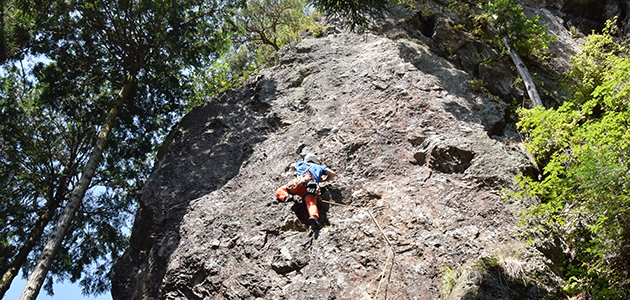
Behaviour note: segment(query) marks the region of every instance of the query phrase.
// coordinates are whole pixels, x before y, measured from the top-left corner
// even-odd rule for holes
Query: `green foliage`
[[[0,269],[3,275],[9,266],[17,262],[17,268],[28,272],[37,258],[53,224],[59,219],[59,211],[66,203],[70,190],[77,185],[78,177],[92,150],[96,133],[102,124],[127,75],[134,76],[136,83],[118,118],[103,155],[103,159],[90,184],[98,189],[85,197],[48,275],[45,287],[51,291],[53,278],[80,281],[85,293],[100,293],[108,289],[111,267],[127,245],[127,240],[121,230],[129,219],[140,190],[153,164],[152,157],[166,131],[181,117],[185,100],[192,95],[190,71],[226,51],[232,30],[230,19],[240,1],[211,1],[203,0],[122,2],[113,0],[60,2],[50,6],[33,24],[35,34],[29,33],[29,50],[45,63],[20,68],[9,65],[2,71],[0,99],[0,220],[3,226],[0,230]],[[25,262],[19,262],[16,255],[24,249],[29,256]],[[8,18],[18,20],[17,10],[8,11],[4,5],[4,13],[13,13]],[[30,236],[37,228],[41,228],[42,234]]]
[[[385,14],[388,10],[388,5],[396,3],[401,3],[404,1],[390,0],[366,0],[362,1],[358,0],[310,0],[309,2],[326,15],[332,20],[353,31],[357,30],[362,31],[383,19]]]
[[[627,299],[630,295],[630,178],[630,86],[630,60],[625,46],[611,36],[613,25],[610,21],[602,34],[594,34],[587,37],[582,52],[573,58],[569,78],[574,81],[571,95],[559,109],[545,109],[538,107],[531,110],[520,109],[521,120],[518,125],[530,135],[527,147],[544,167],[544,179],[539,181],[524,177],[518,178],[525,194],[538,195],[543,202],[531,210],[524,218],[530,222],[541,215],[546,226],[560,229],[560,235],[574,255],[572,260],[565,270],[569,280],[566,290],[575,293],[582,291],[592,291],[597,299]]]
[[[536,55],[542,55],[548,48],[549,44],[558,38],[548,35],[545,31],[546,25],[539,25],[539,16],[536,16],[532,19],[528,19],[523,12],[522,8],[516,0],[475,0],[471,1],[461,0],[450,0],[448,9],[463,19],[465,24],[456,25],[466,27],[471,34],[500,47],[504,47],[503,42],[503,37],[507,37],[509,42],[517,51],[521,56]]]
[[[314,23],[313,26],[308,29],[313,32],[313,36],[318,38],[323,36],[329,27],[330,26],[325,26],[318,23]]]
[[[441,289],[440,293],[443,295],[448,295],[451,291],[454,286],[459,275],[460,275],[458,269],[452,269],[445,265],[445,268],[440,271],[442,275],[442,279],[440,287]],[[459,266],[459,269],[461,269],[461,266]]]
[[[573,67],[568,74],[569,79],[574,82],[580,84],[575,86],[574,96],[576,104],[583,104],[592,98],[592,94],[596,88],[600,86],[605,78],[611,71],[616,69],[618,65],[623,63],[627,59],[623,56],[628,53],[627,45],[613,41],[613,36],[615,20],[608,20],[601,34],[594,34],[585,39],[581,52],[571,58],[571,64]]]
[[[241,9],[236,16],[236,22],[241,28],[241,40],[255,44],[255,48],[259,48],[263,45],[269,45],[277,52],[281,47],[298,38],[300,33],[309,26],[309,18],[304,12],[306,2],[303,0],[249,0],[244,8]]]
[[[481,93],[486,91],[485,87],[485,83],[483,79],[481,78],[472,78],[468,83],[469,87],[475,92],[477,93]]]
[[[215,62],[194,71],[195,85],[195,99],[187,105],[187,110],[205,101],[216,94],[237,86],[246,81],[250,74],[256,73],[262,68],[276,63],[276,52],[285,45],[298,41],[301,33],[306,30],[311,31],[315,37],[320,37],[328,28],[316,22],[320,19],[320,11],[339,23],[352,29],[364,29],[375,21],[382,19],[389,4],[403,2],[387,0],[355,1],[344,1],[270,0],[249,0],[244,8],[240,9],[234,18],[233,22],[238,29],[238,33],[231,36],[232,44],[228,51]],[[309,3],[315,6],[315,10],[308,6]]]
[[[484,40],[491,41],[497,38],[491,33],[490,26],[492,19],[490,15],[481,13],[483,14],[476,14],[471,17],[472,21],[473,27],[470,32],[475,36]]]
[[[207,67],[195,69],[195,73],[192,77],[194,90],[193,95],[186,104],[185,108],[188,112],[193,108],[203,103],[207,100],[220,93],[228,90],[239,84],[238,80],[238,76],[232,76],[232,74],[230,66],[220,60],[210,63]]]
[[[2,0],[0,3],[0,12],[3,16],[0,20],[0,65],[10,59],[20,59],[27,50],[28,45],[33,37],[38,31],[38,27],[41,20],[50,9],[58,4],[56,1],[11,0]]]
[[[455,0],[449,0],[448,5],[448,10],[458,15],[464,19],[469,19],[476,15],[477,15],[476,9],[479,7],[480,3],[479,1]],[[425,7],[423,12],[422,10],[423,15],[432,15],[431,11],[425,11],[429,8]]]
[[[306,0],[249,0],[244,8],[239,9],[232,22],[239,31],[231,36],[231,48],[218,59],[209,63],[204,67],[196,69],[193,76],[194,80],[194,98],[187,104],[186,109],[191,109],[219,93],[240,85],[248,79],[249,75],[258,72],[261,68],[275,64],[274,59],[277,51],[285,45],[298,41],[301,33],[305,30],[322,30],[322,25],[315,24],[315,20],[320,16],[315,12],[307,14]]]
[[[29,80],[24,71],[14,66],[3,70],[2,87],[0,94],[1,119],[0,126],[0,187],[1,222],[0,235],[3,255],[0,261],[2,275],[14,263],[17,252],[24,250],[29,239],[38,239],[29,251],[32,260],[36,259],[40,250],[36,242],[48,236],[48,230],[44,229],[40,236],[34,236],[33,231],[40,226],[44,226],[54,219],[59,207],[64,204],[72,185],[76,183],[80,166],[84,164],[90,151],[96,131],[96,125],[93,119],[98,119],[98,113],[71,97],[59,97],[51,107],[47,99],[43,98],[42,87]],[[78,220],[73,226],[77,229],[71,234],[82,238],[66,237],[66,246],[59,256],[83,256],[83,259],[71,259],[72,264],[65,264],[61,258],[56,259],[50,274],[64,278],[66,273],[72,273],[71,281],[77,280],[82,275],[86,278],[99,278],[99,286],[85,286],[87,292],[103,292],[109,285],[107,274],[98,275],[93,272],[109,272],[109,268],[91,268],[92,264],[111,265],[114,261],[101,259],[107,256],[119,257],[128,243],[121,231],[126,222],[131,216],[133,205],[129,200],[121,201],[120,196],[111,192],[98,196],[98,200],[86,199],[78,215]],[[42,221],[47,212],[52,213],[52,218]],[[84,98],[79,101],[91,102],[95,98]],[[91,219],[82,218],[86,214],[96,215]],[[97,249],[89,249],[91,244],[101,245]],[[24,266],[27,270],[31,263],[27,261]],[[106,179],[97,175],[97,181]],[[123,177],[124,170],[116,173]],[[51,290],[53,285],[46,285]]]
[[[488,14],[499,41],[505,36],[519,54],[523,56],[527,56],[532,54],[536,55],[548,49],[549,43],[557,39],[556,37],[548,35],[545,31],[546,25],[539,25],[539,16],[535,16],[533,19],[528,19],[523,12],[521,7],[516,0],[483,0],[483,10]]]
[[[270,61],[277,51],[285,45],[298,41],[301,33],[305,30],[315,27],[314,22],[319,15],[315,12],[308,13],[309,9],[305,0],[249,0],[246,6],[237,13],[235,21],[239,29],[239,34],[233,35],[234,47],[228,54],[226,60],[232,70],[237,72],[241,70],[248,72],[254,71],[268,64],[274,64]]]

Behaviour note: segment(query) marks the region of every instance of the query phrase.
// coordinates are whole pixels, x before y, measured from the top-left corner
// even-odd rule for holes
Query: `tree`
[[[190,103],[189,107],[194,106],[221,92],[238,85],[245,81],[251,73],[257,72],[260,68],[273,64],[272,59],[276,52],[285,45],[291,42],[299,40],[299,35],[305,30],[312,30],[315,34],[325,30],[325,26],[314,23],[320,18],[320,12],[312,10],[307,4],[312,4],[329,18],[352,30],[363,30],[383,19],[389,5],[400,1],[382,0],[359,1],[281,0],[249,0],[244,8],[240,9],[233,20],[240,31],[231,37],[233,43],[229,52],[205,68],[200,69],[193,75],[197,84],[195,101]]]
[[[181,85],[186,82],[185,69],[200,63],[202,59],[225,50],[227,32],[223,22],[238,3],[229,1],[218,2],[202,1],[152,1],[130,2],[106,1],[76,1],[57,6],[41,23],[43,29],[32,42],[32,51],[50,58],[53,62],[39,70],[42,74],[41,100],[50,104],[43,109],[51,109],[61,98],[77,105],[66,109],[94,111],[92,122],[102,122],[90,128],[100,130],[97,137],[88,134],[90,143],[96,144],[83,168],[76,167],[82,179],[68,183],[68,190],[74,189],[66,202],[63,215],[53,217],[59,220],[57,228],[50,236],[23,294],[23,298],[32,298],[37,294],[47,273],[60,249],[77,210],[85,210],[85,204],[81,204],[86,190],[91,187],[93,174],[101,174],[100,180],[115,179],[117,183],[140,184],[142,170],[134,170],[149,151],[154,150],[158,134],[167,129],[177,116],[186,88]],[[28,197],[35,199],[43,192],[36,187]],[[115,167],[122,167],[128,175],[118,177]],[[101,167],[102,154],[105,150],[105,168]],[[120,90],[113,102],[111,95]],[[131,177],[135,172],[139,177],[135,179]]]
[[[364,1],[354,0],[345,0],[341,1],[335,0],[312,0],[308,1],[332,20],[337,22],[353,31],[357,30],[361,31],[383,19],[388,10],[388,6],[392,4],[396,4],[403,1],[389,0],[368,0]]]
[[[581,52],[573,58],[569,79],[572,83],[571,94],[558,109],[545,109],[538,107],[530,110],[520,109],[521,121],[517,124],[530,135],[526,146],[544,166],[543,181],[538,181],[525,177],[518,177],[524,194],[538,196],[542,203],[532,208],[523,219],[533,225],[541,219],[543,227],[557,229],[550,233],[564,242],[571,257],[563,269],[567,283],[566,290],[571,294],[588,292],[597,299],[628,299],[630,295],[630,163],[630,89],[630,61],[627,44],[621,40],[613,38],[613,22],[609,21],[601,34],[593,34],[587,37]]]
[[[56,96],[51,104],[40,84],[46,81],[41,72],[35,75],[40,83],[36,86],[23,71],[14,66],[4,71],[3,88],[0,94],[0,105],[2,117],[0,124],[0,156],[4,158],[0,162],[0,204],[4,208],[0,215],[3,225],[0,229],[3,248],[7,250],[0,261],[3,276],[1,294],[3,295],[21,267],[28,268],[33,255],[40,251],[39,240],[48,236],[47,224],[58,219],[58,208],[64,205],[71,187],[75,185],[78,169],[86,161],[99,121],[99,111],[90,107],[86,102],[98,102],[95,98],[77,100],[73,95]],[[68,238],[58,261],[53,267],[53,274],[70,273],[73,282],[83,275],[93,278],[90,271],[83,269],[108,253],[115,257],[123,251],[126,243],[120,231],[129,215],[131,207],[131,201],[121,201],[118,194],[98,196],[83,203],[74,226],[81,229]],[[110,187],[118,183],[115,179],[106,185],[101,181],[109,179],[100,171],[94,184]],[[100,288],[96,285],[85,283],[84,287],[87,292]],[[129,177],[128,173],[121,170],[113,170],[118,176]],[[80,86],[79,78],[65,77]],[[50,291],[52,281],[49,276],[46,289]],[[115,206],[116,210],[107,211],[106,206]],[[89,243],[101,245],[90,250]],[[52,72],[52,77],[59,77]]]
[[[285,45],[299,40],[300,34],[305,30],[311,30],[316,27],[313,20],[317,17],[316,13],[307,14],[306,0],[251,0],[246,3],[246,6],[238,10],[234,17],[234,23],[238,29],[230,38],[232,42],[230,50],[217,60],[203,68],[197,69],[194,75],[196,83],[195,100],[190,102],[188,107],[193,107],[219,93],[242,83],[248,78],[249,74],[254,73],[266,66],[275,64],[272,60],[276,52]]]
[[[299,34],[310,25],[308,17],[304,12],[306,2],[302,0],[250,0],[244,8],[240,10],[236,17],[237,24],[242,27],[242,40],[253,43],[258,47],[265,45],[271,46],[276,51],[289,42],[297,39]]]
[[[0,20],[0,64],[4,64],[8,61],[16,60],[20,60],[27,56],[33,45],[35,36],[42,30],[42,26],[51,12],[58,11],[59,7],[65,6],[65,2],[56,0],[0,0],[0,13],[3,17]]]
[[[224,57],[231,70],[237,74],[241,73],[246,77],[248,73],[255,72],[266,65],[273,64],[270,60],[280,48],[291,42],[299,40],[299,36],[304,30],[311,29],[314,25],[312,17],[306,14],[306,2],[302,0],[250,0],[244,8],[240,9],[235,16],[235,22],[240,31],[232,36],[233,48]]]
[[[531,54],[548,48],[549,43],[555,39],[545,33],[546,25],[540,26],[538,23],[538,15],[531,20],[526,17],[522,11],[522,7],[514,0],[484,0],[483,5],[485,11],[492,16],[493,21],[492,24],[497,33],[497,37],[502,41],[504,46],[510,55],[524,83],[531,101],[534,106],[541,106],[543,105],[534,83],[525,65],[519,55],[527,56]]]
[[[42,3],[35,3],[28,1],[20,1],[2,0],[0,3],[0,12],[3,16],[0,20],[0,63],[3,63],[9,59],[19,56],[21,51],[26,45],[30,41],[36,20],[42,16],[39,12],[46,12]]]
[[[85,194],[88,189],[95,172],[99,164],[111,130],[114,125],[114,122],[130,92],[134,84],[134,79],[133,75],[129,75],[125,81],[124,85],[114,103],[113,107],[108,114],[105,122],[98,133],[94,148],[88,161],[82,171],[80,179],[70,196],[61,216],[47,242],[28,280],[20,299],[22,300],[31,299],[35,299],[57,254],[66,235],[73,219]]]
[[[7,75],[2,79],[3,87],[0,99],[2,111],[2,121],[0,125],[0,139],[3,145],[0,149],[0,154],[3,158],[0,164],[1,173],[0,182],[0,197],[3,208],[1,219],[4,225],[1,230],[3,243],[9,251],[2,257],[1,268],[3,276],[0,287],[0,296],[4,295],[13,279],[43,235],[45,227],[53,218],[67,195],[68,186],[77,172],[77,167],[86,151],[92,132],[89,126],[70,127],[66,125],[78,123],[65,113],[46,108],[38,103],[39,93],[27,79],[23,71],[18,71],[15,66],[5,71]]]

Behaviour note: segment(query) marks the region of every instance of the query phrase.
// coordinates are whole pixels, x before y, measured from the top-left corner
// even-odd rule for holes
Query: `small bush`
[[[318,38],[322,37],[329,27],[330,26],[326,26],[319,24],[313,24],[309,29],[313,34],[314,37]]]
[[[487,12],[488,18],[496,31],[499,44],[503,44],[502,40],[505,36],[521,56],[536,55],[545,52],[548,48],[549,44],[557,39],[555,36],[551,36],[546,33],[546,25],[540,25],[539,20],[539,16],[536,16],[532,19],[528,19],[523,12],[521,7],[516,0],[483,0],[483,9]]]
[[[454,286],[457,279],[459,275],[459,271],[458,270],[454,270],[448,267],[448,266],[444,266],[446,267],[439,272],[442,274],[441,289],[441,294],[444,295],[448,295],[451,291]]]
[[[471,90],[477,93],[482,93],[486,91],[485,87],[485,83],[483,79],[481,78],[473,78],[468,82],[468,86],[472,89]]]

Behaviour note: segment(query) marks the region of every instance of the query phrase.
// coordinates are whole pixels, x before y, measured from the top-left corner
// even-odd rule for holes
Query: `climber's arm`
[[[335,178],[336,177],[336,173],[333,171],[329,169],[330,170],[327,170],[325,174],[327,176],[321,180],[322,182],[327,181],[329,181]]]

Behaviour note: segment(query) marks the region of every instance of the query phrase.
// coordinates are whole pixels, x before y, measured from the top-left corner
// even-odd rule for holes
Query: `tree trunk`
[[[543,104],[532,79],[525,65],[518,54],[517,54],[516,50],[511,47],[508,41],[507,37],[503,37],[504,44],[508,50],[511,57],[524,83],[529,96],[532,102],[533,106],[542,106]]]
[[[77,185],[70,195],[69,199],[61,217],[43,249],[34,269],[29,277],[19,300],[35,300],[46,277],[47,273],[59,250],[75,214],[79,207],[97,168],[102,158],[102,154],[115,120],[129,94],[135,81],[134,76],[130,75],[126,79],[123,87],[114,103],[114,107],[110,111],[98,134],[94,149],[87,163],[82,172],[82,175]]]
[[[32,250],[40,241],[45,228],[52,219],[57,209],[64,199],[67,191],[68,180],[74,172],[74,168],[71,167],[72,161],[66,165],[64,172],[58,185],[54,197],[50,201],[44,214],[42,214],[31,230],[27,239],[13,259],[13,260],[4,273],[0,281],[0,300],[4,297],[5,293],[9,289],[13,279],[17,276],[19,270],[27,260],[29,255]]]
[[[17,276],[19,270],[27,260],[29,254],[37,243],[40,241],[45,228],[51,220],[59,206],[60,201],[54,200],[54,202],[39,219],[30,232],[29,236],[16,255],[6,271],[2,276],[0,283],[0,300],[4,297],[5,293],[9,289],[13,279]]]

